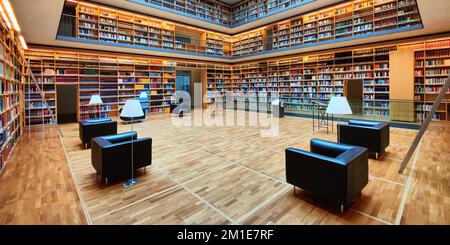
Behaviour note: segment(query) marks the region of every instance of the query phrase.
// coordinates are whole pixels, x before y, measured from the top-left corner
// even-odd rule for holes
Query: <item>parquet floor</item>
[[[81,191],[81,198],[87,209],[87,222],[95,224],[450,224],[450,179],[450,144],[446,139],[450,134],[450,125],[434,124],[424,137],[419,150],[403,175],[397,174],[401,161],[417,131],[391,128],[391,145],[380,160],[369,160],[370,180],[360,199],[342,214],[334,205],[317,200],[297,189],[294,195],[292,186],[285,183],[284,150],[287,146],[308,150],[311,137],[336,141],[336,132],[327,134],[325,130],[313,132],[311,119],[286,117],[279,120],[279,135],[273,138],[261,137],[261,133],[268,128],[266,119],[263,125],[255,126],[255,113],[237,112],[242,118],[230,120],[242,122],[246,118],[246,126],[173,126],[170,115],[151,115],[145,122],[133,125],[140,137],[153,137],[153,163],[147,169],[147,175],[141,172],[139,176],[140,181],[135,187],[124,189],[121,181],[107,186],[96,182],[95,171],[91,165],[90,150],[85,150],[78,139],[78,124],[61,125],[64,136],[62,142],[67,152],[68,162],[71,166]],[[73,204],[77,212],[54,215],[52,210],[40,210],[41,214],[62,218],[58,223],[70,223],[82,214],[80,205]],[[0,223],[12,223],[13,213],[0,207],[0,214],[9,213]],[[43,155],[38,159],[48,162],[48,150],[35,151],[32,155]],[[18,218],[16,223],[38,223],[36,219]],[[130,131],[132,126],[119,124],[118,132]],[[0,181],[8,181],[7,169]],[[78,201],[67,198],[66,203],[78,203]],[[200,120],[192,115],[184,120]],[[18,148],[14,155],[26,154]],[[13,196],[16,190],[8,190],[9,196]],[[3,200],[5,191],[0,189],[0,196]],[[61,174],[70,180],[70,174]],[[67,192],[74,186],[64,188]],[[14,169],[14,159],[10,167]]]
[[[82,210],[80,201],[70,172],[68,163],[58,135],[55,127],[46,128],[44,133],[42,133],[42,127],[33,128],[30,134],[27,129],[20,140],[0,177],[0,224],[86,224],[85,216]]]

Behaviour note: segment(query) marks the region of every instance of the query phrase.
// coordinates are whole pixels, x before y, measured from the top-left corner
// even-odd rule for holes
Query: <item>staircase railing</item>
[[[420,129],[403,160],[400,168],[399,171],[400,174],[403,174],[404,170],[406,167],[412,156],[419,144],[432,119],[448,90],[450,86],[450,75],[449,75],[446,82],[445,82],[438,95],[430,111]]]
[[[28,73],[36,88],[42,99],[44,106],[49,112],[49,114],[55,124],[57,129],[60,136],[63,137],[63,134],[57,124],[56,118],[52,110],[45,97],[45,95],[38,82],[36,79],[36,78],[30,67],[29,62],[28,60],[26,63]]]

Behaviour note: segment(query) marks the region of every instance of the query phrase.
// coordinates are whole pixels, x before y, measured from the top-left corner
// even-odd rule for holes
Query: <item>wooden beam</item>
[[[446,82],[441,89],[431,109],[431,110],[427,116],[425,121],[415,138],[402,162],[402,163],[398,173],[403,174],[404,170],[416,149],[418,145],[429,125],[431,121],[433,116],[444,98],[450,86],[450,75],[449,75]]]

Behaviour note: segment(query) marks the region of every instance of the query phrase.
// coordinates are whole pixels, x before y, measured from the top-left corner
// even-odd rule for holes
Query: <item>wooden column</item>
[[[414,122],[414,115],[414,51],[412,47],[400,47],[395,51],[391,51],[389,55],[389,64],[390,86],[390,119],[394,121],[401,121]]]
[[[207,107],[207,103],[205,103],[205,101],[204,97],[207,96],[207,69],[205,68],[200,70],[200,79],[202,86],[202,107],[205,108]]]

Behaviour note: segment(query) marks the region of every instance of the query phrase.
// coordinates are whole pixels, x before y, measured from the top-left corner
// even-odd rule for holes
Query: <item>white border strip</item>
[[[67,153],[66,149],[63,142],[63,139],[59,133],[60,132],[57,132],[65,155],[70,172],[72,177],[72,181],[73,181],[79,198],[82,208],[83,211],[85,215],[86,220],[88,225],[93,225],[92,220],[89,213],[86,205],[77,179],[72,168],[72,165]]]
[[[369,179],[374,179],[387,182],[398,185],[403,186],[404,186],[406,185],[399,182],[394,181],[387,179],[379,177],[373,176],[374,175],[369,175]]]
[[[138,204],[152,198],[165,193],[173,190],[177,188],[182,187],[179,183],[175,181],[170,177],[161,169],[160,168],[155,166],[156,169],[161,172],[161,174],[168,178],[174,182],[173,186],[162,190],[158,192],[142,198],[126,205],[117,208],[113,210],[107,212],[99,216],[94,218],[94,220],[97,220],[107,216],[113,214],[130,207]],[[208,175],[221,170],[230,166],[234,164],[229,164],[225,166],[213,171],[204,174],[187,181],[181,184],[186,184],[190,182],[194,181],[200,178]]]
[[[393,225],[393,224],[384,220],[371,215],[365,213],[361,211],[355,210],[353,209],[355,212],[359,214],[375,220],[388,225]]]
[[[397,213],[396,219],[394,224],[396,225],[400,225],[401,219],[403,215],[404,210],[408,196],[409,191],[411,187],[413,176],[417,161],[419,153],[421,148],[422,142],[422,140],[421,140],[415,152],[415,154],[408,178],[406,184],[404,188],[403,195]]]
[[[286,186],[279,191],[251,210],[236,220],[235,223],[237,225],[241,224],[241,223],[250,217],[262,208],[270,204],[276,199],[287,192],[294,187]]]

